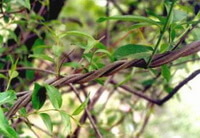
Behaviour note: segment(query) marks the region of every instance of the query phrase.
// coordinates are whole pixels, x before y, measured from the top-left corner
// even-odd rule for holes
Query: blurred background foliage
[[[111,20],[100,23],[96,21],[101,17],[121,15],[136,15],[146,17],[160,23],[161,28],[166,20],[172,1],[168,0],[80,0],[66,0],[60,12],[58,18],[50,18],[50,14],[46,16],[41,16],[31,9],[33,1],[11,0],[3,0],[3,11],[1,11],[2,16],[0,22],[0,41],[1,45],[0,50],[0,65],[1,71],[12,67],[17,60],[17,67],[34,67],[55,72],[62,75],[69,75],[75,73],[84,73],[99,69],[112,62],[119,60],[113,56],[115,52],[119,47],[129,44],[134,44],[143,45],[154,48],[160,34],[160,30],[159,26],[136,22],[116,20]],[[179,59],[168,65],[153,69],[130,68],[119,72],[109,79],[114,79],[118,84],[107,83],[108,78],[104,77],[82,85],[75,85],[80,91],[80,95],[82,99],[86,98],[89,92],[91,100],[103,85],[105,89],[98,101],[92,109],[91,112],[100,131],[105,138],[120,137],[169,138],[196,138],[200,137],[200,117],[198,97],[200,97],[198,90],[199,77],[192,81],[187,85],[183,87],[179,93],[174,98],[164,105],[159,107],[123,90],[117,86],[126,85],[134,90],[143,92],[147,95],[156,98],[162,97],[167,94],[182,80],[192,72],[199,68],[199,53]],[[200,20],[200,1],[196,0],[177,0],[173,9],[172,15],[169,20],[169,25],[158,49],[157,53],[163,53],[172,49],[179,42],[180,38]],[[33,70],[26,70],[24,71],[17,71],[17,75],[12,78],[8,73],[1,73],[1,92],[6,91],[8,87],[18,92],[33,89],[35,81],[41,84],[46,80],[52,78],[52,74],[47,75]],[[39,111],[47,113],[50,115],[54,128],[52,134],[58,137],[63,137],[73,133],[83,112],[74,117],[75,121],[71,118],[72,127],[69,132],[63,130],[65,126],[58,112],[51,111],[44,112],[53,108],[51,103],[48,99]],[[58,90],[62,93],[63,106],[60,108],[67,113],[72,113],[80,104],[75,94],[66,86]],[[200,29],[198,23],[181,43],[180,47],[200,39]],[[21,134],[20,137],[36,137],[30,128],[22,122],[15,126],[17,133]],[[79,137],[96,137],[94,132],[88,120],[81,127]],[[42,119],[37,113],[26,116],[29,120],[44,129],[46,129]],[[33,127],[31,128],[41,137],[48,137],[50,136]],[[38,2],[50,9],[49,0],[39,1]],[[69,59],[61,63],[61,59],[70,53]],[[131,59],[136,57],[127,56],[121,59]],[[20,10],[20,13],[5,14]],[[28,37],[35,37],[27,42]],[[12,102],[6,106],[10,107],[14,103]],[[19,35],[18,28],[22,33]],[[24,8],[30,10],[27,12]],[[8,84],[10,78],[10,87]]]

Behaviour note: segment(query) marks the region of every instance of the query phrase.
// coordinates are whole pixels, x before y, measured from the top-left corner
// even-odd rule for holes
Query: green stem
[[[147,68],[148,68],[152,61],[153,57],[155,54],[158,48],[163,37],[167,27],[170,16],[171,16],[172,10],[174,6],[176,0],[173,0],[172,4],[171,5],[170,10],[165,23],[163,28],[161,32],[158,40],[152,54],[149,59],[148,63],[147,64]]]

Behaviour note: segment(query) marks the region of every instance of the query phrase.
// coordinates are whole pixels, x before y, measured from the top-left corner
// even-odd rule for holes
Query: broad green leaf
[[[125,16],[114,16],[106,17],[102,17],[97,20],[97,22],[103,22],[109,20],[114,20],[129,21],[138,22],[149,23],[150,24],[159,26],[160,24],[157,22],[149,18],[141,16],[127,15],[123,15]]]
[[[58,89],[53,86],[49,85],[46,84],[45,87],[47,91],[47,94],[53,106],[57,109],[59,109],[62,105],[62,98],[61,94],[58,90]]]
[[[116,59],[124,58],[128,56],[132,57],[133,58],[139,59],[140,58],[148,57],[151,53],[153,49],[152,48],[152,47],[142,45],[128,44],[123,46],[122,46],[117,49],[114,53],[114,57],[118,58]]]
[[[30,10],[31,6],[30,4],[30,0],[17,0],[17,1],[20,5],[25,7]]]
[[[33,55],[29,55],[29,58],[32,57],[45,60],[52,62],[54,62],[54,59],[51,57],[47,55],[41,54],[35,54]]]
[[[49,132],[52,132],[53,130],[53,125],[51,119],[49,115],[45,113],[40,113],[40,115]]]
[[[10,126],[7,119],[5,117],[2,109],[0,106],[0,134],[4,135],[5,137],[12,138],[19,138],[19,137],[15,130]]]
[[[77,115],[81,113],[86,107],[88,103],[89,99],[89,95],[84,102],[77,108],[76,108],[72,114],[73,115]]]
[[[64,125],[64,132],[66,132],[67,130],[68,134],[71,130],[71,126],[70,115],[68,115],[65,111],[61,110],[60,113],[62,121]]]
[[[171,73],[169,67],[167,65],[163,65],[161,68],[161,73],[164,78],[165,78],[167,82],[169,82],[171,78]]]
[[[37,83],[35,83],[34,88],[32,95],[32,104],[34,109],[38,110],[44,105],[46,98],[46,92],[45,88],[41,86]]]
[[[5,92],[1,92],[0,95],[0,105],[11,102],[16,99],[17,99],[15,92],[13,90],[9,90]]]
[[[60,39],[66,36],[70,36],[73,35],[77,36],[86,37],[93,40],[95,39],[90,35],[86,33],[78,31],[69,31],[65,33],[64,33],[59,36]]]

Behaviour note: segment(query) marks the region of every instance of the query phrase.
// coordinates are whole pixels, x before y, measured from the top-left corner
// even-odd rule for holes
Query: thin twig
[[[43,69],[32,67],[19,67],[15,69],[20,71],[21,70],[34,70],[48,73],[51,74],[56,75],[58,74],[54,72],[49,70]],[[0,70],[0,73],[5,73],[9,72],[9,69],[5,69],[7,70]]]
[[[97,136],[99,137],[97,138],[103,138],[95,123],[90,113],[87,108],[86,106],[85,110],[90,121],[92,126],[95,131]],[[79,93],[75,87],[70,83],[69,86],[72,88],[80,102],[83,103],[83,102],[80,97],[79,94]]]
[[[153,99],[147,96],[141,92],[138,92],[132,89],[127,86],[123,85],[119,86],[121,88],[133,94],[146,100],[152,103],[156,104],[160,106],[162,105],[174,96],[179,90],[181,88],[191,80],[196,77],[196,76],[200,74],[200,69],[193,72],[193,73],[186,78],[175,87],[168,95],[161,99]],[[118,83],[113,80],[111,80],[111,84],[112,83],[116,85]]]

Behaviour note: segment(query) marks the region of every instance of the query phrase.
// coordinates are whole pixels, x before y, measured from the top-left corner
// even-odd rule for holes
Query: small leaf
[[[0,95],[0,105],[11,102],[16,99],[17,99],[15,92],[13,90],[9,90],[5,92],[1,92]]]
[[[77,108],[76,108],[72,114],[73,115],[77,115],[81,113],[86,107],[89,100],[89,95],[84,102]]]
[[[132,25],[129,29],[131,30],[143,27],[150,26],[150,24],[148,23],[140,23]]]
[[[10,69],[9,72],[9,76],[11,79],[15,78],[20,74],[16,71],[11,72],[11,71]]]
[[[53,125],[51,119],[49,115],[45,113],[41,113],[40,115],[44,123],[49,131],[50,132],[54,131],[53,130]]]
[[[57,109],[59,109],[62,105],[62,98],[61,94],[58,90],[58,89],[53,86],[49,85],[46,84],[45,87],[47,91],[47,94],[53,106]]]
[[[25,107],[21,108],[18,112],[21,114],[19,115],[26,116],[27,116],[27,112]]]
[[[157,22],[153,20],[146,17],[140,16],[129,15],[126,15],[122,16],[114,16],[106,17],[102,17],[97,20],[97,22],[103,22],[107,20],[116,20],[127,21],[140,22],[149,23],[150,24],[159,26],[160,24]]]
[[[41,54],[36,54],[32,55],[29,55],[29,58],[32,57],[41,59],[46,60],[52,62],[54,62],[54,59],[51,57],[47,55]]]
[[[167,51],[167,50],[169,46],[169,44],[165,43],[161,45],[160,48],[160,53],[162,53],[166,51]]]
[[[16,132],[9,124],[7,119],[5,117],[2,109],[0,106],[0,134],[2,134],[6,137],[11,138],[19,138],[18,134]]]
[[[95,39],[90,35],[86,33],[78,31],[69,31],[65,33],[64,33],[59,36],[60,39],[66,36],[67,36],[71,35],[69,36],[73,35],[77,36],[86,37],[93,40]]]
[[[80,66],[80,64],[76,62],[66,62],[68,63],[64,63],[63,66],[67,66],[72,67],[76,69]]]
[[[44,105],[46,98],[46,92],[45,88],[41,86],[37,83],[35,83],[33,92],[32,97],[32,104],[34,109],[38,110]]]
[[[4,36],[0,35],[0,44],[3,43],[3,37]]]
[[[68,134],[71,130],[71,126],[70,115],[69,115],[64,111],[61,110],[60,113],[62,121],[64,125],[64,132],[66,132],[67,130]]]
[[[163,65],[161,68],[161,73],[164,78],[165,78],[167,82],[169,82],[171,78],[171,73],[169,67],[167,65]]]
[[[8,15],[4,15],[3,18],[5,23],[8,23],[9,21],[10,20]]]
[[[132,56],[132,57],[137,59],[147,57],[150,55],[152,50],[153,50],[152,48],[148,46],[141,45],[127,44],[129,45],[125,45],[118,48],[114,53],[114,57],[116,57],[118,59],[123,58],[128,56]]]
[[[89,38],[88,43],[84,52],[85,53],[89,53],[89,52],[98,42],[98,41],[91,39],[90,40]]]
[[[99,49],[95,51],[95,55],[97,53],[104,53],[108,55],[109,56],[111,56],[111,54],[108,50],[104,49]]]

